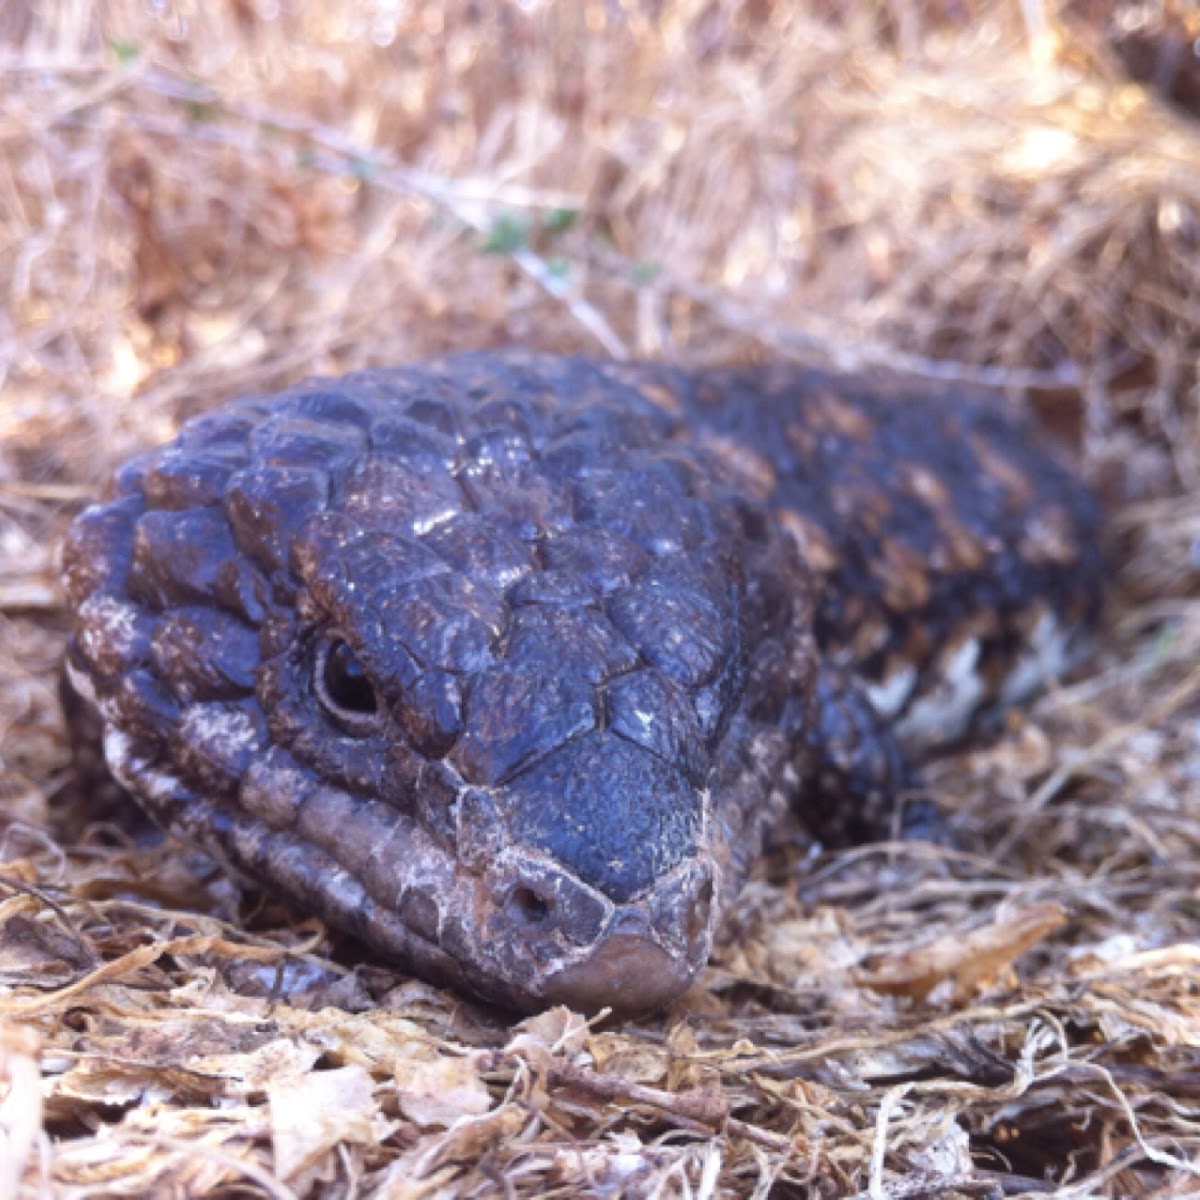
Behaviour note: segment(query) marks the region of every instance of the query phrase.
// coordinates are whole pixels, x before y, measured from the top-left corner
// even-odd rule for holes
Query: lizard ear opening
[[[361,734],[371,731],[377,724],[381,708],[375,689],[349,644],[342,638],[332,638],[322,643],[315,658],[313,682],[315,692],[322,706],[333,719],[350,733]]]

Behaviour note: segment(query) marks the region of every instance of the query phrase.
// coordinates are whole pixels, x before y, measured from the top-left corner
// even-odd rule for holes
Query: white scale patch
[[[207,754],[227,764],[236,762],[243,751],[257,749],[259,742],[256,727],[249,715],[240,709],[228,708],[218,704],[195,704],[185,710],[180,729],[181,735],[197,746],[201,746]]]
[[[177,777],[166,772],[150,767],[145,760],[134,755],[130,737],[109,724],[103,738],[106,762],[114,777],[129,791],[159,805],[166,805],[178,797],[182,785]]]
[[[77,695],[98,709],[100,706],[93,682],[89,675],[75,666],[67,658],[65,665],[67,674],[71,687]]]
[[[948,744],[962,737],[989,691],[979,668],[981,645],[977,638],[960,644],[933,672],[939,681],[930,691],[919,697],[895,724],[896,737],[907,746],[922,749]],[[1063,674],[1072,662],[1070,633],[1047,611],[1037,621],[1027,646],[1007,676],[998,697],[1001,704],[1012,705],[1024,701],[1048,681]],[[917,681],[917,672],[909,667],[883,682],[865,687],[867,698],[885,721],[902,711]]]
[[[79,614],[81,619],[78,636],[86,652],[96,654],[107,651],[122,657],[128,655],[135,646],[139,630],[140,610],[135,606],[104,593],[94,593],[81,604]]]
[[[639,709],[633,709],[631,713],[632,716],[640,727],[644,735],[649,735],[652,731],[655,719],[654,713]]]
[[[1058,622],[1052,613],[1046,612],[1039,619],[1030,638],[1028,646],[1005,681],[1001,693],[1001,701],[1006,704],[1016,704],[1026,699],[1048,680],[1062,675],[1071,664],[1070,635]]]
[[[986,693],[985,682],[978,669],[981,647],[979,639],[970,639],[958,647],[940,666],[938,683],[926,694],[920,697],[896,724],[896,733],[901,742],[910,746],[929,747],[954,741],[963,736]]]
[[[868,700],[881,718],[889,721],[901,710],[911,695],[917,680],[917,672],[914,666],[910,665],[893,673],[891,677],[881,682],[863,685]]]

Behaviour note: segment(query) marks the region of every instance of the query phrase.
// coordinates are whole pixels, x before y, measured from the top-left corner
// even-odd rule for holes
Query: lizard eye
[[[324,643],[317,655],[315,674],[316,695],[327,712],[350,732],[357,733],[366,732],[374,726],[380,707],[374,688],[350,646],[343,639],[333,639]]]

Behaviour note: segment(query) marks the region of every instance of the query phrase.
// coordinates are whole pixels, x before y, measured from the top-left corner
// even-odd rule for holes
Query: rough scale
[[[828,844],[886,835],[920,757],[962,738],[986,713],[1023,698],[1070,662],[1097,613],[1102,573],[1094,499],[994,401],[835,377],[784,365],[696,373],[509,352],[461,356],[307,382],[278,395],[244,397],[186,424],[177,440],[122,469],[113,496],[76,519],[67,546],[67,592],[77,617],[67,660],[75,687],[100,708],[109,768],[157,822],[421,975],[524,1010],[559,1001],[586,1009],[652,1010],[685,990],[706,962],[716,930],[775,822],[789,805]],[[918,834],[937,825],[928,805],[913,805],[906,826]]]

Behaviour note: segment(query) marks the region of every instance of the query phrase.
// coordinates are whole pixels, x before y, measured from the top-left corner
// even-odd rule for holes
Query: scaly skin
[[[278,396],[243,398],[187,424],[176,441],[121,471],[113,498],[77,518],[67,548],[67,594],[78,616],[67,660],[75,685],[99,707],[110,770],[158,822],[422,975],[513,1007],[656,1008],[686,989],[707,960],[715,930],[779,816],[789,804],[827,842],[884,835],[918,758],[963,736],[980,715],[1022,698],[1065,664],[1096,615],[1101,577],[1096,506],[1084,488],[995,407],[963,397],[894,390],[781,365],[702,373],[511,353],[471,355],[305,383]]]

